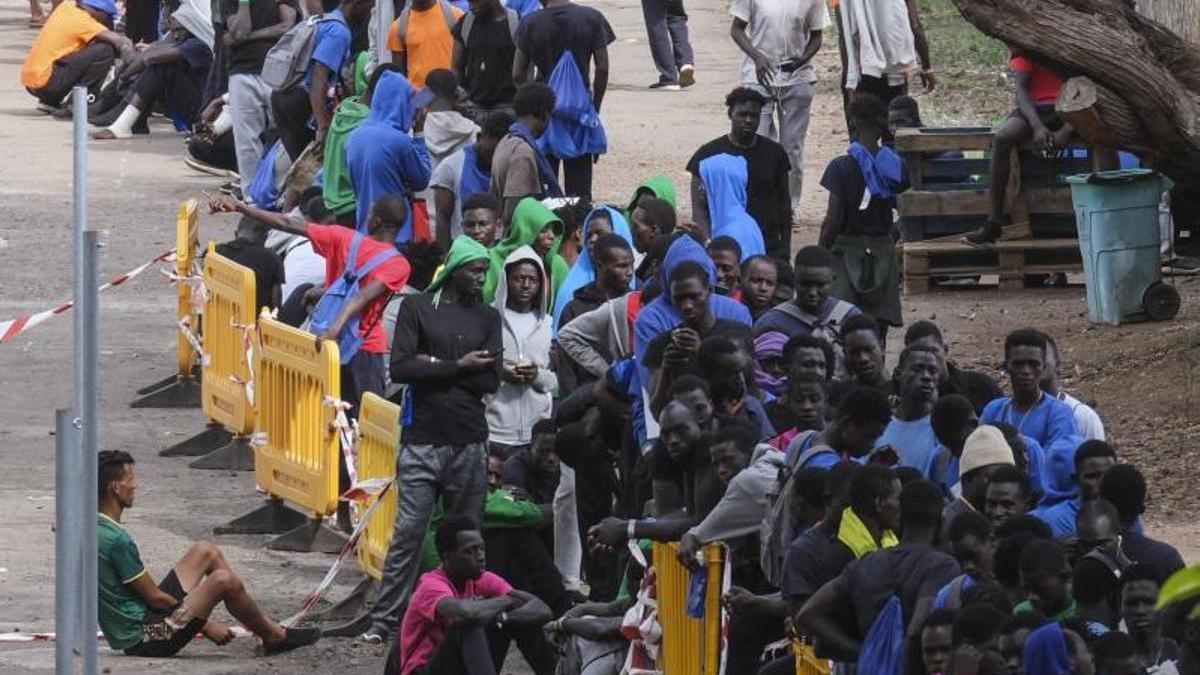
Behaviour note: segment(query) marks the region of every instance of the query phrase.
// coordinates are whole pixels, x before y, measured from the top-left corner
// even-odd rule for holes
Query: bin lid
[[[1159,179],[1158,173],[1151,169],[1136,168],[1071,175],[1067,177],[1067,181],[1073,184],[1127,184],[1152,179]]]

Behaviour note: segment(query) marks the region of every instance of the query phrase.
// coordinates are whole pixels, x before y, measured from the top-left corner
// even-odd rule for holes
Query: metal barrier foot
[[[346,597],[326,609],[319,612],[314,612],[313,618],[323,622],[336,622],[345,626],[356,624],[365,616],[369,622],[368,611],[374,598],[377,587],[377,583],[371,577],[364,577]],[[359,634],[369,628],[369,624],[353,634]]]
[[[233,436],[228,444],[207,454],[189,465],[190,468],[208,470],[254,471],[254,452],[249,443],[249,438],[242,436]]]
[[[269,540],[266,544],[266,548],[273,550],[304,552],[339,553],[349,539],[346,535],[323,525],[323,519],[310,519],[303,525]]]
[[[363,612],[358,616],[344,623],[323,628],[322,632],[324,636],[335,637],[358,637],[367,631],[372,626],[372,618],[368,611],[369,608],[364,608]]]
[[[131,403],[131,408],[199,408],[201,404],[201,386],[198,380],[190,377],[182,378],[176,375],[150,388],[146,388],[138,391],[143,396]]]
[[[233,434],[220,425],[209,424],[205,430],[185,440],[168,447],[160,451],[159,455],[164,457],[177,456],[198,456],[205,455],[229,443],[233,438]]]
[[[214,528],[214,534],[277,534],[287,532],[303,525],[309,520],[301,513],[285,506],[281,499],[269,499],[260,507],[223,525]]]

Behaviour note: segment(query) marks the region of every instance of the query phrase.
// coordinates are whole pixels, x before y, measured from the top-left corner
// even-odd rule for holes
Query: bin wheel
[[[1181,301],[1180,295],[1174,287],[1159,281],[1153,283],[1147,287],[1143,295],[1143,307],[1147,315],[1155,321],[1162,321],[1174,318],[1180,309]]]

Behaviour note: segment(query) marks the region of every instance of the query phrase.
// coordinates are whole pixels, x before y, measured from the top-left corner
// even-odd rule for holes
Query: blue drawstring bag
[[[290,165],[290,160],[281,143],[278,139],[264,153],[259,163],[253,178],[249,186],[242,186],[244,195],[259,207],[266,210],[277,211],[277,204],[282,194],[282,180]]]
[[[607,150],[607,140],[605,131],[578,66],[570,50],[564,49],[555,67],[547,80],[547,85],[555,92],[556,100],[550,123],[539,141],[542,151],[561,159],[569,159],[592,154],[604,154]]]
[[[350,246],[345,269],[340,277],[334,281],[322,296],[313,311],[310,324],[310,331],[316,335],[321,335],[335,322],[343,307],[359,290],[361,280],[382,263],[400,254],[394,248],[382,251],[374,256],[360,267],[354,268],[360,243],[365,235],[356,232]],[[346,324],[338,335],[338,339],[341,364],[346,365],[362,345],[363,340],[360,334],[360,316],[354,315]]]
[[[692,570],[691,575],[687,600],[687,612],[688,616],[697,619],[703,618],[705,611],[705,600],[707,588],[707,574],[705,570]]]
[[[863,642],[858,661],[858,672],[876,675],[903,675],[905,635],[905,623],[902,603],[897,595],[893,594],[888,599],[872,624]]]

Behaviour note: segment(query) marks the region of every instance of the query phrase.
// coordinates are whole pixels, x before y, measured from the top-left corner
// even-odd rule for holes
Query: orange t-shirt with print
[[[77,5],[74,0],[64,0],[51,14],[35,40],[21,69],[21,82],[27,88],[38,89],[46,85],[51,76],[54,63],[81,50],[99,34],[107,28]]]
[[[428,73],[435,69],[451,69],[454,41],[442,7],[438,4],[443,0],[436,0],[431,7],[425,10],[411,9],[406,35],[402,41],[399,35],[398,20],[393,21],[388,38],[388,49],[393,52],[405,52],[407,56],[407,77],[414,87],[423,89]],[[455,7],[451,7],[455,22],[463,16],[463,11]]]

